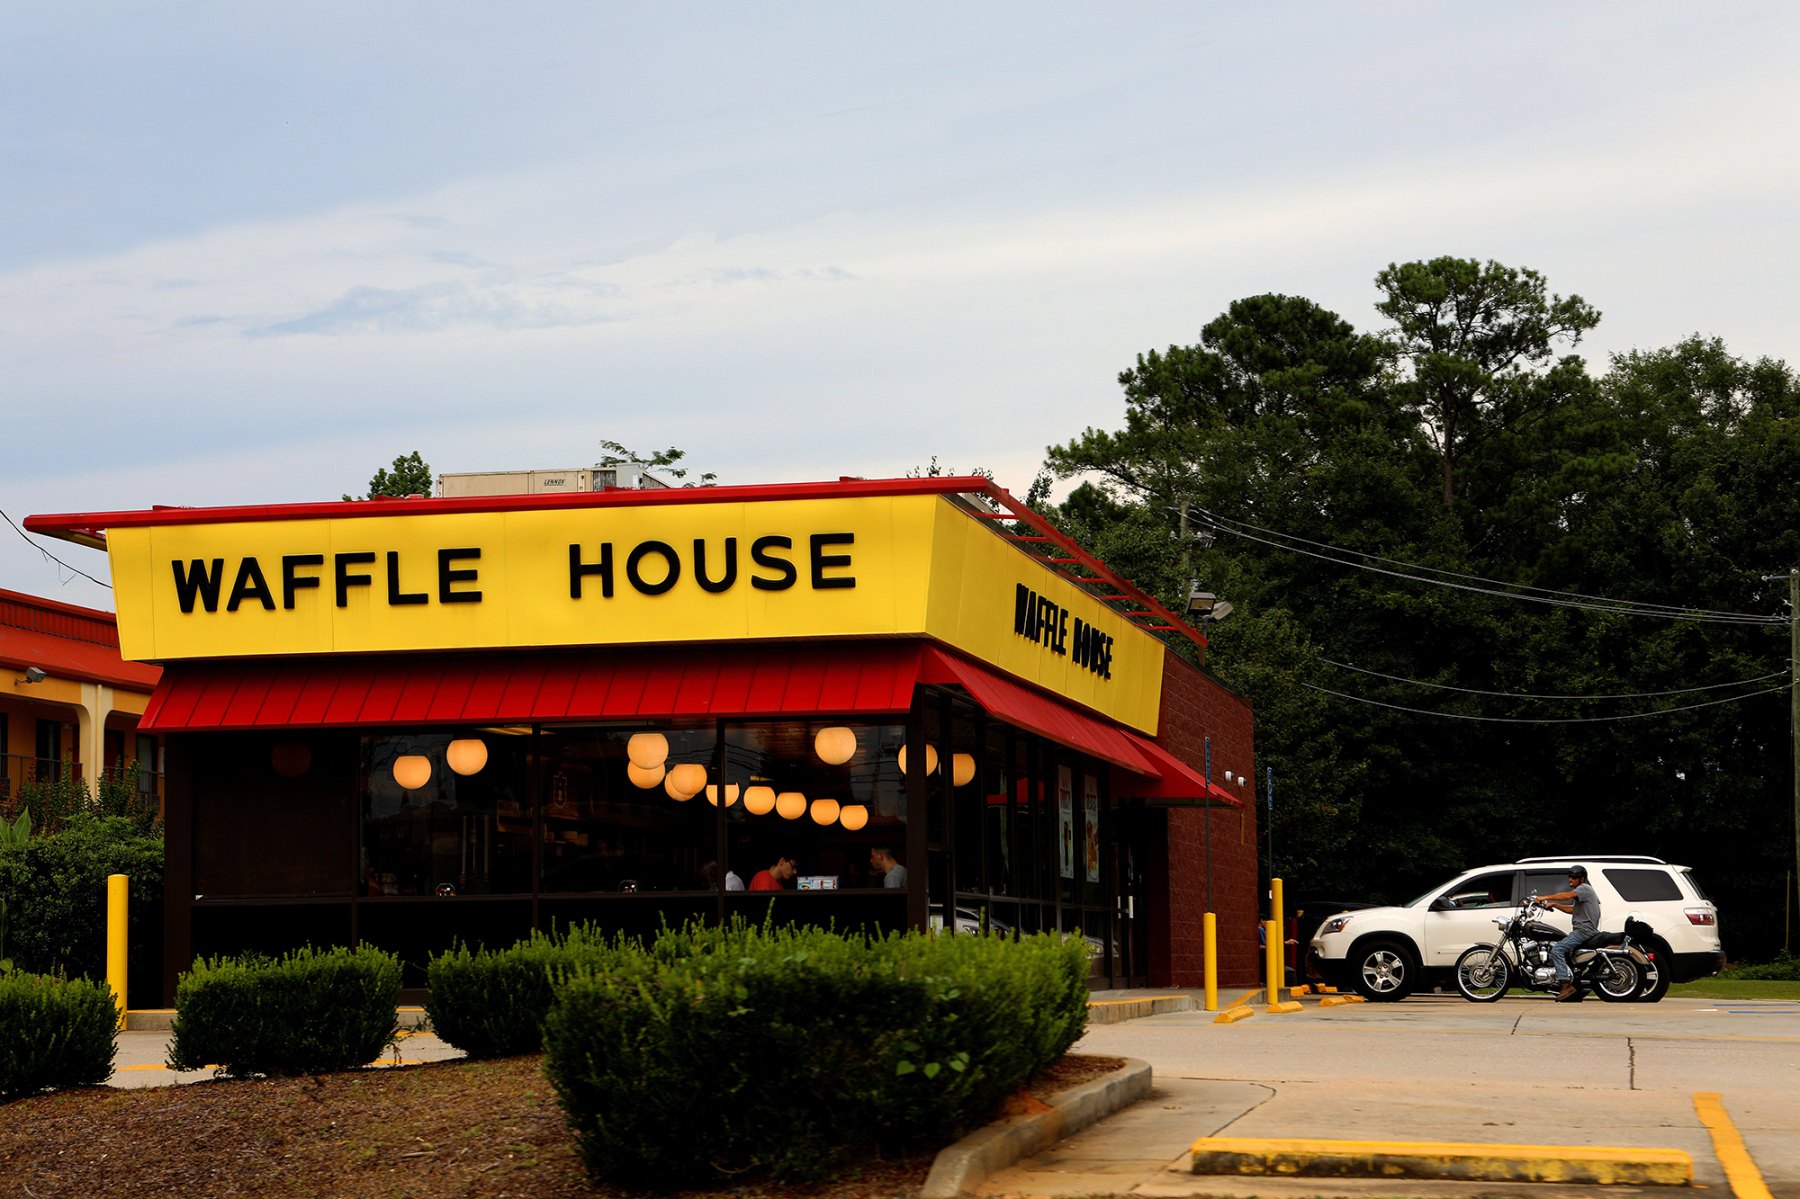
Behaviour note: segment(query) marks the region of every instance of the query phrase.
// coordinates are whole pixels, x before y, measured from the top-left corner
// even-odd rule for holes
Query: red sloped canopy
[[[139,725],[147,731],[442,724],[726,716],[905,713],[910,707],[922,645],[912,642],[815,643],[768,646],[710,646],[706,648],[271,659],[170,663]]]
[[[157,666],[122,659],[117,646],[59,636],[50,633],[0,625],[0,668],[22,671],[35,665],[54,676],[101,683],[109,686],[142,692],[148,691],[156,684],[161,672]]]
[[[1115,793],[1162,803],[1239,803],[1148,738],[1088,714],[967,658],[919,641],[873,640],[526,652],[319,657],[179,662],[167,666],[139,726],[146,731],[519,723],[543,721],[904,714],[919,683],[960,686],[984,709],[1008,723],[1119,767]]]

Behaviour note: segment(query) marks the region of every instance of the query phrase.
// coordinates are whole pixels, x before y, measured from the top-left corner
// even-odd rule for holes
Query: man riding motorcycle
[[[1569,891],[1538,897],[1540,903],[1572,915],[1572,932],[1553,946],[1550,953],[1560,987],[1556,999],[1559,1003],[1576,999],[1576,989],[1568,957],[1599,933],[1600,903],[1596,893],[1588,881],[1588,872],[1584,866],[1572,865],[1568,871]]]

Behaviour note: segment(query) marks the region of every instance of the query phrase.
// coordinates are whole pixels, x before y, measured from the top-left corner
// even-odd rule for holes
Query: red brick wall
[[[1167,863],[1151,875],[1165,880],[1162,887],[1153,886],[1152,985],[1192,988],[1204,986],[1203,919],[1208,897],[1207,844],[1210,823],[1212,909],[1215,913],[1220,987],[1239,988],[1259,987],[1261,971],[1256,931],[1260,908],[1258,807],[1254,789],[1226,783],[1223,775],[1255,777],[1253,712],[1251,705],[1172,653],[1166,654],[1158,743],[1197,771],[1205,769],[1207,740],[1211,742],[1211,776],[1215,785],[1243,796],[1242,808],[1176,808],[1167,813]]]

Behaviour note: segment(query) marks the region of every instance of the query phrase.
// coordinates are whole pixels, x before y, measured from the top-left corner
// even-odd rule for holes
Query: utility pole
[[[1787,693],[1793,721],[1793,774],[1795,780],[1795,882],[1800,882],[1800,567],[1787,567]],[[1791,895],[1784,895],[1781,906],[1785,908]]]

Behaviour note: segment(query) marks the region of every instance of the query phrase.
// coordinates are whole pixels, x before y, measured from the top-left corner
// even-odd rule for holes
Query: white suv
[[[1661,999],[1670,984],[1716,973],[1724,964],[1716,910],[1687,867],[1670,865],[1657,858],[1601,855],[1528,859],[1469,871],[1403,905],[1341,912],[1320,924],[1310,943],[1307,961],[1310,974],[1376,1001],[1399,1001],[1420,988],[1450,985],[1455,960],[1474,943],[1492,944],[1497,934],[1493,918],[1530,895],[1567,891],[1567,866],[1584,864],[1601,904],[1600,929],[1621,930],[1628,914],[1649,923],[1656,934],[1646,946],[1654,968],[1637,998],[1653,1002]],[[1567,929],[1570,916],[1553,911],[1544,918]]]

